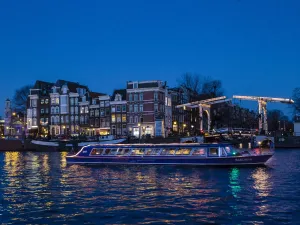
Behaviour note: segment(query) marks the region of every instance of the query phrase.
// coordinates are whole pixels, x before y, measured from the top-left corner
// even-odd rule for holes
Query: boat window
[[[225,149],[226,148],[221,148],[221,156],[227,156]]]
[[[189,155],[191,151],[191,149],[178,149],[175,154],[176,155]]]
[[[193,153],[192,155],[195,156],[205,156],[206,154],[206,148],[196,148]]]
[[[227,146],[225,148],[226,152],[230,154],[231,153],[233,153],[233,149],[231,147]]]
[[[117,154],[115,155],[123,155],[123,151],[126,149],[119,148]]]
[[[96,148],[92,149],[91,154],[92,155],[101,155],[103,151],[103,149],[94,149]]]
[[[110,153],[110,149],[105,149],[103,153],[103,155],[109,155]]]
[[[130,149],[124,149],[123,151],[123,155],[129,155],[130,153]]]
[[[133,149],[131,153],[131,155],[134,155],[132,156],[137,155],[143,155],[144,153],[144,149]]]
[[[151,155],[159,155],[159,154],[161,150],[162,149],[153,149],[151,153]]]
[[[153,150],[154,149],[146,149],[145,151],[145,155],[151,155],[151,154]]]
[[[214,147],[216,148],[209,148],[209,156],[218,156],[218,147]]]
[[[112,149],[111,150],[109,154],[110,155],[115,155],[118,149],[116,148]]]
[[[163,149],[163,152],[162,150],[161,155],[174,155],[174,154],[176,150],[177,149]]]

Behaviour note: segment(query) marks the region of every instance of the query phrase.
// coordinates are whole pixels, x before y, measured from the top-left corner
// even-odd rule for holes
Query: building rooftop
[[[82,88],[87,90],[87,91],[89,90],[87,86],[85,85],[83,85],[77,82],[73,82],[64,80],[57,80],[55,84],[55,86],[60,87],[64,86],[62,85],[67,85],[68,88],[70,92],[76,93],[77,92],[77,88]]]

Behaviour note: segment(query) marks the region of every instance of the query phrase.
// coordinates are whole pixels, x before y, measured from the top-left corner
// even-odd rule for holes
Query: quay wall
[[[23,150],[23,146],[21,141],[19,140],[0,140],[0,151],[16,151]]]

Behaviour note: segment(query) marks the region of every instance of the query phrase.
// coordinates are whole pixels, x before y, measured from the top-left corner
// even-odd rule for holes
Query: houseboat
[[[223,144],[219,143],[213,144],[185,143],[180,144],[107,144],[89,145],[82,148],[77,154],[65,157],[68,164],[87,164],[91,165],[104,164],[141,164],[174,165],[254,165],[263,165],[273,156],[273,149],[268,149],[242,150],[234,148],[228,144]]]

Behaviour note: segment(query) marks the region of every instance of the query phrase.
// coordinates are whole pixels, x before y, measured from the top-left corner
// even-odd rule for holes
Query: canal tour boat
[[[222,144],[218,143],[212,144],[186,143],[182,144],[107,144],[89,145],[82,148],[77,154],[65,157],[68,164],[86,164],[90,165],[105,164],[130,164],[165,165],[226,165],[263,165],[273,156],[273,149],[268,149],[242,150],[234,148],[228,144]]]

